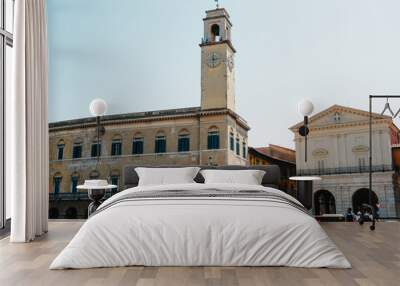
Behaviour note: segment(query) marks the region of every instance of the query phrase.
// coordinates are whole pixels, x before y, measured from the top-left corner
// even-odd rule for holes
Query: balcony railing
[[[297,170],[297,175],[303,176],[312,175],[328,175],[345,174],[364,173],[368,173],[369,171],[369,166],[365,166],[361,167],[359,166],[355,166],[357,167],[345,167],[335,168],[307,169],[303,169]],[[393,167],[390,165],[375,165],[373,166],[372,167],[372,172],[377,172],[394,171]]]
[[[69,192],[62,192],[60,193],[50,193],[49,195],[49,199],[50,201],[65,200],[89,200],[87,192],[75,192],[77,193]],[[117,191],[113,191],[115,190],[111,191],[107,191],[105,197],[106,199],[117,193]]]

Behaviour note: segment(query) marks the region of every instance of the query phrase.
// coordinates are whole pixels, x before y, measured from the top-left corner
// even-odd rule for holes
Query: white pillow
[[[209,169],[211,170],[203,170],[200,172],[204,178],[206,184],[211,183],[231,183],[238,184],[257,185],[261,185],[263,177],[266,172],[261,170],[215,170]]]
[[[172,168],[152,168],[138,167],[134,169],[137,173],[139,178],[138,186],[158,185],[173,184],[177,184],[194,183],[194,179],[199,172],[200,168],[196,167]]]

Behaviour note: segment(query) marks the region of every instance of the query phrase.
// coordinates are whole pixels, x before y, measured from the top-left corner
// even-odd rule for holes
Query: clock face
[[[210,68],[214,68],[220,65],[221,61],[221,56],[217,53],[213,52],[215,53],[210,53],[208,56],[207,63]]]

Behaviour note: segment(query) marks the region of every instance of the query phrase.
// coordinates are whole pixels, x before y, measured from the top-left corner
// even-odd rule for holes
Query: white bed
[[[351,268],[350,263],[322,229],[316,220],[305,212],[294,198],[278,190],[261,186],[232,184],[201,184],[194,183],[157,186],[145,186],[128,189],[110,198],[100,206],[97,213],[88,219],[73,239],[52,263],[49,269],[109,267],[136,265],[153,266],[277,266]],[[201,196],[191,196],[192,192],[202,194]],[[161,195],[167,193],[176,194],[171,196]],[[227,195],[219,196],[214,193]]]

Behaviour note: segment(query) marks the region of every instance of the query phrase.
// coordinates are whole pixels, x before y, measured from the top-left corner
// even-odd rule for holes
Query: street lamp
[[[102,99],[93,99],[89,106],[90,113],[94,116],[96,117],[96,123],[97,143],[97,149],[96,147],[97,155],[97,163],[99,162],[100,154],[100,135],[104,134],[105,130],[104,127],[101,127],[100,122],[100,117],[104,115],[106,113],[107,109],[107,103]]]
[[[308,119],[309,117],[312,113],[314,109],[314,106],[311,101],[305,99],[301,101],[300,101],[298,105],[298,111],[304,118],[304,125],[300,127],[298,131],[301,136],[305,137],[305,162],[307,162],[307,135],[309,134],[308,123]]]
[[[89,199],[92,201],[88,207],[88,216],[92,215],[96,210],[101,203],[105,196],[106,190],[115,188],[118,186],[108,184],[107,180],[96,179],[96,180],[88,179],[90,180],[85,180],[84,185],[80,185],[76,188],[87,190]],[[96,169],[97,171],[100,157],[100,136],[105,133],[105,128],[100,125],[100,118],[106,113],[107,109],[107,103],[102,99],[95,99],[90,103],[89,108],[91,115],[96,117],[97,148],[97,156]]]

